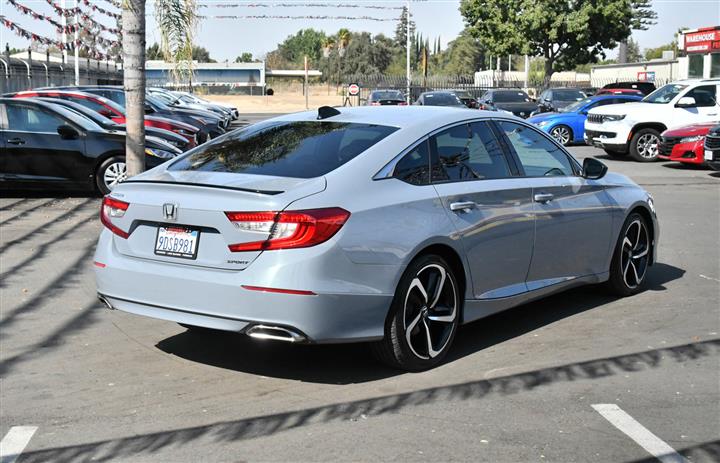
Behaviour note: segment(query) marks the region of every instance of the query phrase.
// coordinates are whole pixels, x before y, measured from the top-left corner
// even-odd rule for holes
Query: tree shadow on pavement
[[[365,417],[375,417],[403,412],[412,414],[414,407],[437,403],[456,403],[482,400],[494,397],[510,397],[528,391],[551,387],[558,384],[595,381],[621,374],[628,376],[653,369],[691,362],[720,354],[720,339],[711,340],[596,359],[498,377],[352,401],[324,405],[279,413],[247,417],[209,424],[52,448],[26,452],[22,455],[22,463],[57,461],[68,463],[84,461],[112,461],[123,458],[135,459],[130,461],[164,459],[157,453],[165,449],[177,450],[187,446],[197,447],[205,443],[216,447],[246,440],[265,437],[315,424],[338,423]],[[708,452],[716,452],[715,442],[707,443]]]
[[[297,345],[278,342],[262,342],[240,334],[210,331],[204,332],[187,331],[159,341],[156,347],[165,352],[191,361],[230,370],[271,377],[297,380],[305,382],[336,384],[348,384],[368,382],[404,373],[384,366],[371,357],[367,344],[312,345]],[[479,322],[468,324],[459,330],[446,362],[451,362],[558,321],[592,309],[602,309],[603,305],[616,300],[598,286],[587,286],[574,289],[488,317]],[[665,283],[682,277],[685,270],[666,264],[659,263],[650,268],[647,285],[648,291],[665,291]]]

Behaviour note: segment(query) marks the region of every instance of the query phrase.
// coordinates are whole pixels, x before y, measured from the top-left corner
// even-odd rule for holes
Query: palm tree
[[[144,120],[146,77],[145,72],[145,0],[123,0],[122,7],[123,57],[124,87],[126,99],[126,160],[128,176],[137,175],[145,170],[145,139]],[[197,21],[196,6],[195,0],[155,0],[155,14],[161,36],[161,49],[166,61],[174,63],[173,74],[176,81],[181,81],[192,73],[192,43]]]
[[[332,50],[335,46],[336,45],[334,36],[329,36],[324,39],[322,46],[323,50],[323,57],[328,59]]]
[[[340,56],[344,56],[347,47],[351,39],[351,35],[349,30],[345,28],[342,28],[338,31],[337,36],[338,52]]]

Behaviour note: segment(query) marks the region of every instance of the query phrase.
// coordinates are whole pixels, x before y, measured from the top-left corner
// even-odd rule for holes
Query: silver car
[[[626,177],[608,172],[601,162],[589,157],[582,166],[549,136],[520,119],[493,112],[433,107],[367,107],[334,109],[325,106],[317,111],[286,115],[233,131],[119,185],[103,202],[101,216],[105,228],[99,239],[95,259],[98,295],[110,308],[180,323],[185,326],[231,331],[257,338],[303,343],[370,342],[379,359],[405,370],[422,370],[438,365],[449,350],[459,325],[577,285],[605,282],[611,291],[624,297],[640,291],[655,257],[659,230],[651,195]]]

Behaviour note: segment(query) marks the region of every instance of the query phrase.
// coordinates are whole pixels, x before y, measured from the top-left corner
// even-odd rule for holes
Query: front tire
[[[563,125],[559,125],[552,128],[550,132],[550,135],[561,144],[564,146],[567,146],[571,144],[573,140],[573,135],[572,131],[569,126]]]
[[[657,160],[658,153],[658,146],[660,142],[660,134],[657,130],[650,128],[640,129],[637,133],[636,132],[633,136],[630,143],[630,155],[633,160],[640,162],[652,162]]]
[[[110,193],[118,184],[127,179],[127,168],[125,158],[121,156],[114,156],[102,162],[98,168],[95,177],[95,182],[98,189],[103,195]]]
[[[373,344],[373,352],[379,360],[392,367],[410,371],[420,371],[432,368],[441,363],[449,350],[458,328],[463,297],[457,279],[451,268],[442,257],[430,254],[419,257],[410,264],[404,273],[397,287],[386,326],[384,339]]]
[[[621,297],[629,296],[640,292],[645,282],[648,268],[650,263],[652,242],[648,225],[645,218],[640,213],[632,213],[625,221],[613,255],[610,270],[610,276],[607,285],[611,293]]]

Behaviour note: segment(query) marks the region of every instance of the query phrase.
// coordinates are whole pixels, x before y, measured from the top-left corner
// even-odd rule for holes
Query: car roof
[[[405,128],[421,126],[429,126],[440,127],[457,122],[473,119],[488,118],[498,118],[502,114],[494,111],[474,110],[435,106],[386,106],[374,107],[360,106],[351,108],[345,107],[336,108],[341,114],[323,119],[328,122],[341,122],[390,126],[400,128]],[[318,111],[306,111],[297,113],[280,116],[270,120],[275,121],[317,121]],[[513,116],[506,119],[515,119]]]

